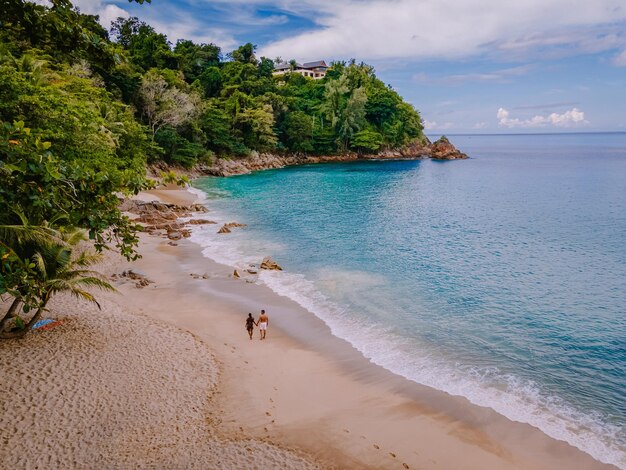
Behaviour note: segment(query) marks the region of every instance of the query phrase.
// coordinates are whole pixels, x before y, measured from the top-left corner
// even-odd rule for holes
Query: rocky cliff
[[[245,174],[262,170],[282,168],[287,166],[333,162],[344,162],[360,160],[408,160],[425,159],[448,160],[465,159],[469,157],[460,151],[444,137],[433,143],[414,143],[402,148],[382,151],[376,154],[367,154],[349,153],[334,155],[278,154],[253,152],[250,156],[238,158],[218,158],[210,165],[199,165],[192,171],[183,172],[195,177],[204,175],[221,176],[229,176]]]

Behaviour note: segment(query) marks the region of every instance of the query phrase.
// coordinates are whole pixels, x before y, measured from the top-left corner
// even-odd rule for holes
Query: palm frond
[[[44,257],[40,252],[37,252],[32,255],[32,261],[35,265],[37,269],[44,279],[47,277],[46,264]]]
[[[37,244],[54,243],[62,242],[58,232],[50,227],[42,226],[20,225],[0,225],[0,243],[10,248],[15,246],[16,244],[33,243]]]

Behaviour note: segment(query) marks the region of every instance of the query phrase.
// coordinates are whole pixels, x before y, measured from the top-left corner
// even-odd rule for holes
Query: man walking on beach
[[[246,328],[248,332],[250,339],[252,341],[254,325],[256,324],[256,323],[253,318],[252,313],[249,313],[249,314],[246,320]]]
[[[267,328],[269,323],[269,319],[267,313],[266,315],[265,310],[261,310],[261,314],[257,322],[260,332],[260,338],[261,340],[265,339],[266,335]]]

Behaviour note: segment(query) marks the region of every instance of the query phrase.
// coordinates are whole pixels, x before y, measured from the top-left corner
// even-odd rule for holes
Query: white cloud
[[[131,16],[127,11],[122,9],[115,5],[107,5],[99,11],[99,21],[105,28],[109,29],[112,22],[119,17],[127,18]]]
[[[427,130],[445,130],[449,129],[453,127],[453,123],[449,122],[446,122],[442,124],[436,123],[438,122],[432,121],[424,120],[424,129]]]
[[[300,59],[321,57],[332,58],[437,58],[454,59],[499,50],[504,54],[527,49],[540,50],[554,46],[567,47],[577,50],[605,50],[626,45],[626,37],[620,32],[609,34],[603,33],[599,26],[616,29],[616,24],[626,20],[626,3],[622,0],[596,0],[592,1],[562,0],[528,0],[513,2],[498,0],[361,0],[311,1],[282,0],[279,4],[284,11],[303,12],[317,23],[317,27],[307,32],[271,43],[261,49],[261,53],[269,57],[280,56]]]
[[[561,127],[574,127],[589,124],[585,117],[584,112],[577,108],[573,108],[561,114],[553,113],[545,116],[541,115],[536,115],[527,119],[511,118],[508,110],[504,108],[499,108],[497,112],[497,117],[499,126],[510,128],[534,128],[550,126]]]
[[[505,82],[511,78],[524,75],[531,71],[536,66],[533,64],[526,65],[501,69],[492,71],[478,72],[463,74],[458,74],[443,76],[431,76],[423,72],[413,75],[414,80],[427,83],[448,84],[458,84],[469,81],[480,82]]]
[[[619,54],[613,58],[613,64],[617,66],[622,67],[626,66],[626,49]]]
[[[478,122],[474,124],[472,128],[475,129],[483,129],[487,127],[487,123],[485,122]]]
[[[228,52],[240,45],[234,38],[229,31],[219,28],[207,28],[190,14],[179,11],[173,12],[169,18],[164,20],[143,15],[142,19],[152,26],[158,32],[166,35],[169,41],[174,45],[178,39],[185,39],[192,40],[197,43],[213,43],[221,47],[224,52]]]
[[[104,28],[109,29],[112,21],[119,17],[127,18],[131,15],[127,11],[113,4],[100,0],[72,0],[73,5],[79,8],[82,13],[93,15],[99,15],[99,22]]]

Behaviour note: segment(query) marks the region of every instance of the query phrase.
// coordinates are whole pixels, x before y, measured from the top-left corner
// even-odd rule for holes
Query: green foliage
[[[313,150],[313,126],[312,119],[305,113],[301,111],[295,111],[287,114],[281,126],[282,136],[282,141],[289,150],[296,152],[309,152]]]
[[[112,35],[118,40],[119,44],[128,50],[132,63],[146,71],[152,68],[165,68],[174,69],[178,68],[178,57],[172,50],[166,36],[158,33],[149,25],[135,17],[125,19],[120,17],[112,24],[111,31]]]
[[[136,226],[119,211],[117,193],[129,194],[140,190],[146,183],[143,174],[131,169],[122,170],[115,167],[111,161],[107,168],[104,161],[89,162],[87,158],[65,160],[52,153],[51,142],[42,140],[41,136],[34,133],[21,122],[17,122],[13,125],[5,122],[0,124],[0,206],[3,210],[0,214],[0,225],[12,225],[19,222],[16,212],[26,214],[33,225],[45,224],[62,216],[64,224],[86,228],[99,249],[112,242],[121,253],[129,258],[137,257],[133,248],[138,244],[135,234]]]
[[[264,105],[259,107],[250,107],[238,113],[235,119],[235,129],[241,137],[245,145],[249,148],[262,151],[274,150],[278,140],[273,129],[274,121],[271,105]]]
[[[163,150],[163,159],[169,163],[182,166],[186,168],[191,168],[196,162],[209,153],[202,145],[188,140],[171,128],[167,127],[158,131],[155,137],[155,140]]]
[[[202,44],[198,45],[189,40],[179,40],[174,48],[174,52],[178,57],[179,67],[188,83],[192,83],[200,78],[205,71],[210,68],[216,68],[220,60],[220,48],[213,44]]]
[[[245,43],[247,44],[241,46],[237,49],[233,51],[230,55],[234,61],[245,64],[257,64],[258,62],[255,55],[256,46],[250,43]]]
[[[6,338],[24,335],[38,319],[53,296],[61,292],[67,292],[78,298],[97,303],[93,295],[86,289],[94,287],[105,290],[114,290],[102,274],[86,269],[100,260],[101,256],[79,247],[86,239],[82,230],[54,230],[43,227],[31,226],[26,218],[22,218],[22,223],[14,225],[0,225],[0,245],[15,261],[9,270],[3,263],[0,267],[0,277],[3,281],[0,288],[0,295],[9,293],[15,300],[0,322],[0,337]],[[32,310],[37,310],[27,323],[20,317],[19,304],[23,305],[21,309],[25,314]],[[4,332],[5,327],[11,317],[15,317],[14,324],[17,328],[18,332]]]
[[[160,176],[160,180],[161,184],[174,184],[178,186],[185,187],[191,184],[189,178],[185,175],[177,175],[174,171],[170,171],[165,172],[161,172]]]
[[[365,129],[356,133],[352,141],[352,147],[360,151],[368,153],[374,153],[380,149],[383,143],[383,136],[379,133],[373,130],[369,129]]]

